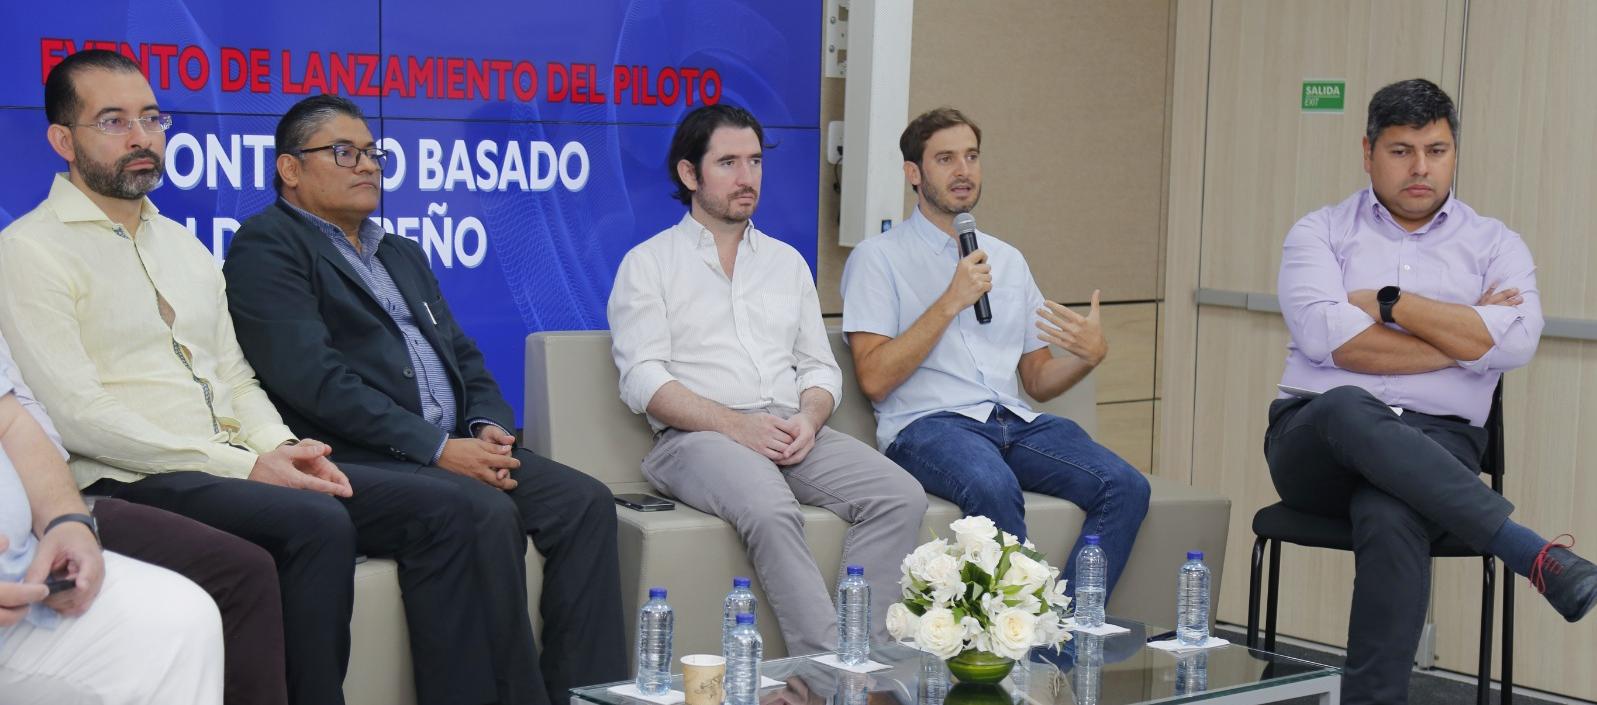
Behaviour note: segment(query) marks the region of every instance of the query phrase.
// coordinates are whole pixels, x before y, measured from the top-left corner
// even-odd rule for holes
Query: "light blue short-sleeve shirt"
[[[30,504],[19,476],[4,449],[0,447],[0,532],[9,540],[9,546],[0,553],[0,582],[19,582],[32,562],[37,549],[37,542],[32,533],[32,516]],[[29,623],[38,627],[53,627],[60,615],[41,604],[34,604],[25,619]],[[0,374],[0,400],[12,396],[13,386],[7,375]],[[0,629],[0,647],[14,629],[15,625]]]
[[[904,428],[922,416],[947,410],[984,422],[999,404],[1029,422],[1037,416],[1021,396],[1017,365],[1022,355],[1045,346],[1035,325],[1044,300],[1019,250],[978,229],[978,247],[987,253],[993,276],[993,288],[989,295],[993,315],[990,324],[980,324],[969,307],[957,316],[917,370],[881,402],[875,404],[878,448],[885,452]],[[909,328],[946,290],[961,259],[957,242],[925,218],[917,208],[912,216],[882,235],[870,238],[857,246],[845,265],[842,283],[844,333],[867,332],[895,338]]]

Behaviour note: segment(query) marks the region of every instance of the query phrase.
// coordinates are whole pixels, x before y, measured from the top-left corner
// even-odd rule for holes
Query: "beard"
[[[107,197],[128,200],[138,200],[161,184],[164,176],[164,162],[160,155],[146,148],[140,148],[124,155],[114,163],[96,162],[82,155],[75,163],[86,185],[93,191]],[[137,159],[145,159],[153,162],[153,168],[146,171],[126,172],[126,165]]]
[[[726,223],[731,224],[744,223],[749,221],[758,204],[758,190],[751,188],[746,188],[733,193],[722,199],[716,199],[704,194],[702,190],[695,191],[693,197],[696,204],[709,215]],[[747,206],[733,205],[734,199],[747,194],[754,195],[754,203]]]
[[[924,180],[919,189],[933,208],[945,214],[952,215],[973,210],[979,201],[981,194],[980,186],[972,182],[964,182],[972,185],[972,196],[968,205],[959,204],[949,195],[949,190],[936,187],[928,180]]]

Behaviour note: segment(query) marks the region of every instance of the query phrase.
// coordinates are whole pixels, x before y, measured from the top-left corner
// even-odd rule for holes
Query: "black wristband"
[[[44,529],[40,534],[41,539],[53,529],[58,526],[65,523],[80,523],[88,527],[98,544],[99,538],[96,523],[93,517],[89,514],[77,513],[69,513],[58,516],[47,523]]]

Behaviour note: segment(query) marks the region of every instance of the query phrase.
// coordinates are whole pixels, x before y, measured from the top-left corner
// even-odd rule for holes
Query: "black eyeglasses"
[[[380,170],[385,166],[388,155],[387,151],[377,147],[357,148],[350,144],[340,143],[324,146],[297,150],[295,154],[302,156],[306,154],[321,151],[331,150],[336,165],[347,168],[354,168],[358,165],[360,156],[363,155],[377,166]]]

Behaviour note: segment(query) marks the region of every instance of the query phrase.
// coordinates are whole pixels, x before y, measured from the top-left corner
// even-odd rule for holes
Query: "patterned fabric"
[[[385,266],[376,255],[386,234],[380,225],[370,220],[363,220],[358,238],[362,245],[358,252],[339,227],[327,221],[284,201],[285,205],[304,216],[325,234],[361,278],[368,291],[391,317],[401,332],[410,358],[421,401],[423,419],[449,433],[457,426],[456,400],[445,365],[437,352],[419,330],[413,312],[404,299]],[[442,454],[443,444],[439,445],[434,461]],[[431,315],[430,310],[423,310],[423,315]]]

